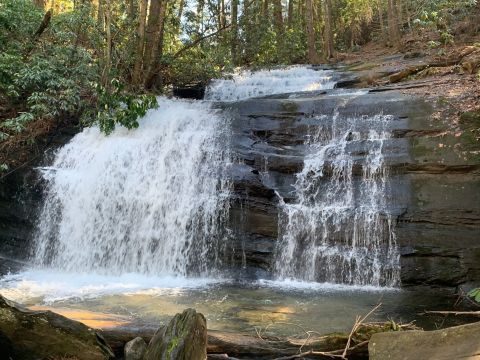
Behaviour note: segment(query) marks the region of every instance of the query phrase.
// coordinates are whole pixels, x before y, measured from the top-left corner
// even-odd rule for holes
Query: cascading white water
[[[380,115],[340,119],[337,111],[331,120],[326,116],[322,116],[317,120],[324,123],[308,142],[312,152],[305,158],[303,170],[298,175],[295,185],[297,201],[283,205],[280,222],[280,240],[277,253],[275,270],[277,278],[361,285],[386,286],[396,286],[399,278],[399,254],[395,243],[394,222],[386,202],[389,190],[388,170],[384,163],[383,146],[392,137],[388,129],[392,120],[391,116]],[[360,154],[355,160],[355,151],[359,152],[360,146]]]
[[[84,130],[58,151],[52,166],[41,170],[48,183],[45,204],[40,215],[33,254],[34,268],[5,278],[8,287],[23,296],[45,294],[53,298],[122,292],[159,286],[167,287],[204,285],[209,279],[181,280],[177,276],[220,276],[219,271],[229,267],[226,258],[231,235],[225,225],[228,220],[231,183],[224,177],[231,160],[229,145],[230,132],[229,121],[209,103],[159,99],[159,109],[150,111],[140,122],[139,128],[131,131],[118,127],[110,136],[105,136],[95,127]],[[394,242],[393,222],[382,196],[388,191],[387,173],[383,163],[382,145],[390,135],[387,128],[388,116],[333,122],[331,128],[321,128],[308,144],[312,149],[296,182],[297,202],[282,205],[279,247],[275,272],[278,278],[363,285],[394,285],[398,276],[398,257]],[[334,88],[332,73],[300,66],[279,70],[239,73],[230,80],[215,80],[207,90],[207,98],[216,101],[232,101],[257,96]],[[361,177],[354,176],[355,160],[349,149],[350,144],[363,140],[369,149]],[[358,130],[357,121],[370,122],[369,131]]]
[[[140,122],[139,128],[133,131],[118,127],[110,136],[105,136],[95,127],[86,129],[58,151],[53,165],[43,170],[44,176],[48,181],[48,194],[39,221],[34,259],[37,264],[60,270],[103,273],[116,275],[132,272],[154,275],[209,275],[222,264],[222,250],[226,245],[223,223],[228,213],[229,183],[221,176],[229,159],[228,146],[228,122],[206,103],[159,99],[159,109],[150,111]]]
[[[265,70],[253,72],[251,71],[241,71],[232,75],[231,79],[221,79],[213,80],[206,91],[205,98],[210,100],[229,101],[236,101],[254,97],[258,97],[275,94],[281,94],[305,91],[311,91],[334,88],[335,83],[332,79],[332,71],[316,70],[302,66],[293,66],[283,69]]]

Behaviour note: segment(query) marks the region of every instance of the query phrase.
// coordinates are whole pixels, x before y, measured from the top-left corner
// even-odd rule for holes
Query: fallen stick
[[[431,314],[450,315],[463,315],[480,316],[480,311],[425,311],[424,314]]]

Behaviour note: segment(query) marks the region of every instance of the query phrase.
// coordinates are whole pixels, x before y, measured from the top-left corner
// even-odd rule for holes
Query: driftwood
[[[333,334],[321,335],[314,331],[310,331],[296,324],[282,323],[270,323],[262,329],[256,329],[256,336],[252,336],[235,333],[211,330],[208,331],[208,342],[207,347],[208,359],[215,360],[234,360],[238,358],[250,358],[284,360],[296,359],[306,357],[345,359],[352,357],[356,359],[368,359],[368,345],[370,337],[376,332],[417,329],[413,324],[400,325],[392,322],[372,322],[366,323],[365,320],[381,305],[378,305],[363,317],[358,316],[349,334]],[[120,330],[105,330],[102,334],[117,356],[122,356],[125,343],[138,336],[149,342],[154,333],[154,330],[148,330],[131,332]],[[268,330],[279,324],[288,324],[297,327],[303,335],[295,338],[280,338],[267,335]]]
[[[447,315],[453,315],[458,316],[456,315],[469,316],[480,317],[480,311],[425,311],[424,314],[428,314]]]
[[[478,50],[478,48],[474,46],[467,46],[460,50],[455,52],[447,57],[441,58],[437,58],[430,62],[429,63],[410,66],[394,74],[390,75],[389,79],[390,83],[395,83],[401,81],[409,76],[417,74],[419,72],[428,68],[439,67],[444,67],[456,65],[462,63],[463,59]],[[477,65],[476,61],[473,65],[471,64],[466,65],[467,71],[472,71],[471,68],[475,69]]]
[[[395,83],[400,81],[425,69],[430,66],[427,64],[423,64],[419,65],[413,66],[408,67],[401,71],[390,75],[389,79],[390,83]]]

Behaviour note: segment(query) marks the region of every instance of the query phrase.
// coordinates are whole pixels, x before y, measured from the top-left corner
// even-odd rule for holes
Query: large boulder
[[[207,329],[205,317],[193,309],[185,309],[182,314],[176,314],[165,328],[160,328],[153,337],[148,345],[144,360],[205,360],[207,356]]]
[[[80,360],[102,360],[111,359],[115,356],[101,335],[85,325],[49,311],[32,311],[24,308],[6,299],[0,295],[0,352],[5,359],[19,359],[26,360],[72,358]]]
[[[137,337],[127,343],[126,344],[124,350],[124,360],[142,360],[146,351],[147,345],[145,341],[141,337]]]
[[[480,359],[480,322],[476,323],[453,327],[441,330],[431,331],[413,331],[376,333],[371,337],[368,348],[370,360],[414,360],[421,359],[425,360]]]

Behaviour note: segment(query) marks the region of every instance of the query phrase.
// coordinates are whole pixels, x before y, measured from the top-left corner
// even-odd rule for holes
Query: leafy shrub
[[[0,141],[25,129],[28,123],[36,119],[82,118],[84,124],[90,125],[97,122],[104,133],[111,133],[116,123],[130,128],[138,126],[136,120],[146,112],[146,107],[156,106],[155,98],[147,96],[126,95],[123,87],[115,80],[116,85],[108,89],[101,88],[101,56],[95,56],[95,50],[102,49],[101,36],[95,20],[91,15],[91,5],[77,6],[75,11],[66,12],[52,17],[50,24],[39,37],[35,34],[45,14],[29,0],[4,0],[0,6],[0,46],[3,50],[0,54],[0,101],[17,116],[7,118],[0,123]]]

